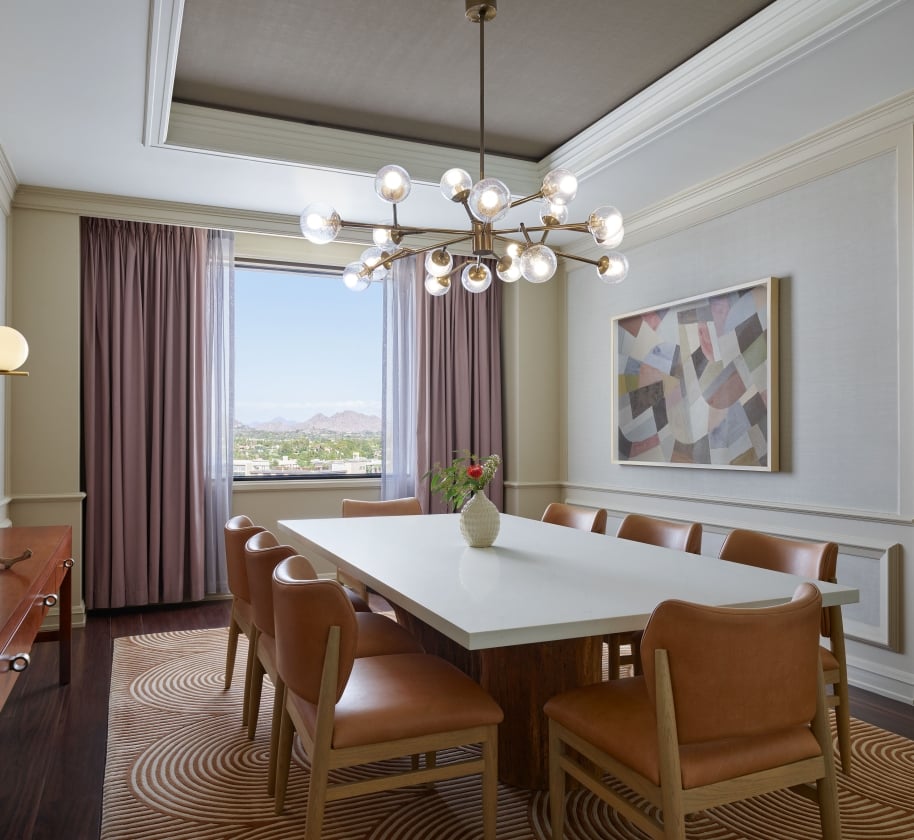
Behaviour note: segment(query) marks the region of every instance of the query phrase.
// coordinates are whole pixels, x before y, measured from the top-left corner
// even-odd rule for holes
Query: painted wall
[[[914,464],[912,460],[914,292],[914,97],[914,93],[873,109],[865,119],[847,121],[712,183],[699,184],[641,213],[625,250],[632,266],[628,279],[618,287],[604,287],[583,270],[572,272],[567,283],[566,357],[567,449],[566,499],[609,508],[613,515],[610,531],[625,512],[636,511],[705,523],[703,553],[715,555],[728,528],[741,526],[778,534],[840,543],[839,580],[862,588],[862,603],[844,609],[847,633],[867,640],[847,644],[852,682],[909,702],[914,698],[914,625],[903,612],[914,600],[914,577],[901,571],[914,550]],[[771,473],[613,464],[610,445],[615,429],[612,407],[612,319],[616,316],[770,276],[780,277],[780,472]]]

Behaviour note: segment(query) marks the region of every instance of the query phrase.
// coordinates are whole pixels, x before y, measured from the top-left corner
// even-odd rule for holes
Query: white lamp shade
[[[21,333],[9,326],[0,326],[0,370],[5,371],[17,370],[27,359],[29,350],[27,341]]]

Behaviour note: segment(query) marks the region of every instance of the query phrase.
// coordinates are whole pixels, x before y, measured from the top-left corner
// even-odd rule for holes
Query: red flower
[[[483,473],[483,468],[480,464],[475,464],[468,467],[466,471],[467,476],[472,479],[478,479],[482,477]]]

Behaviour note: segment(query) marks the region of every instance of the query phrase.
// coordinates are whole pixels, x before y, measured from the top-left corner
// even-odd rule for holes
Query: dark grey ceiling
[[[173,98],[177,101],[470,149],[479,146],[479,26],[466,21],[464,1],[454,0],[185,0]],[[485,25],[485,131],[487,152],[539,160],[771,3],[765,0],[500,0],[496,19]]]

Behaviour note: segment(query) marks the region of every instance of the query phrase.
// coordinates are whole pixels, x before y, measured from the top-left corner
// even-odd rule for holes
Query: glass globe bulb
[[[626,257],[620,252],[611,252],[601,257],[597,269],[599,275],[604,282],[610,285],[614,285],[623,281],[627,275],[629,270],[629,263]]]
[[[557,257],[551,249],[544,245],[538,244],[526,248],[520,258],[520,270],[523,277],[531,283],[540,283],[548,281],[554,274],[557,268]]]
[[[388,165],[383,167],[377,172],[375,180],[375,191],[380,198],[389,203],[396,204],[404,200],[409,194],[411,187],[410,177],[406,170],[399,166],[393,165]]]
[[[624,226],[619,228],[616,234],[605,239],[600,239],[596,240],[596,244],[601,247],[610,250],[617,248],[622,242],[624,238]]]
[[[389,258],[390,254],[375,245],[362,252],[361,257],[361,264],[371,269],[369,280],[372,282],[381,281],[389,274],[388,269],[383,263]]]
[[[542,184],[543,197],[554,204],[566,204],[573,200],[577,193],[578,183],[576,176],[569,170],[560,168],[550,171],[545,177]]]
[[[510,241],[506,247],[506,254],[513,258],[519,258],[522,253],[525,249],[527,247],[525,243],[514,241]]]
[[[480,293],[488,289],[492,281],[492,275],[490,270],[487,265],[480,263],[471,263],[464,268],[461,275],[461,281],[464,288],[471,293]]]
[[[372,237],[374,244],[389,253],[393,253],[397,247],[392,237],[392,232],[390,228],[380,227],[372,229]]]
[[[454,201],[461,201],[467,196],[473,185],[471,176],[465,170],[458,168],[453,168],[446,171],[443,175],[440,181],[440,192],[448,199]]]
[[[496,266],[496,274],[503,282],[516,282],[521,276],[519,259],[506,254],[498,262]]]
[[[345,286],[352,291],[361,291],[368,288],[370,281],[367,276],[361,276],[363,264],[359,261],[355,261],[347,264],[342,273],[342,279]]]
[[[601,206],[593,211],[588,218],[588,228],[597,243],[602,245],[604,242],[613,241],[623,227],[623,218],[618,209],[612,206]],[[616,243],[621,243],[621,239]]]
[[[501,181],[493,178],[486,178],[476,183],[471,189],[468,201],[469,210],[476,219],[483,222],[494,222],[504,217],[510,209],[511,196],[507,186]]]
[[[27,341],[19,331],[11,327],[5,326],[0,326],[0,370],[7,371],[15,370],[25,363],[28,356],[29,349]]]
[[[435,277],[441,277],[447,275],[453,267],[453,257],[443,248],[428,252],[425,259],[425,267],[428,273]]]
[[[540,212],[540,218],[543,224],[548,226],[565,224],[567,220],[569,211],[567,205],[554,203],[548,200],[544,199],[541,205]]]
[[[320,202],[307,205],[300,216],[300,226],[302,233],[307,240],[316,244],[325,244],[334,240],[341,229],[341,218],[335,209],[329,205]]]
[[[433,296],[441,296],[447,293],[450,288],[450,278],[446,277],[439,277],[432,275],[427,275],[425,279],[425,288],[428,293]]]

